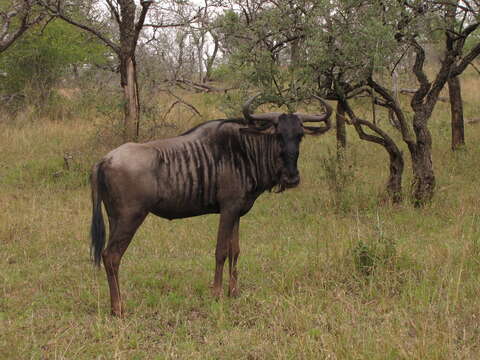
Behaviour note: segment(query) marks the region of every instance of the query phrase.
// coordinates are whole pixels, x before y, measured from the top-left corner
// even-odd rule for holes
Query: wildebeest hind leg
[[[121,259],[132,239],[136,231],[146,217],[146,213],[139,213],[141,212],[119,217],[115,221],[112,232],[110,235],[108,246],[103,250],[102,255],[103,261],[105,268],[110,291],[111,301],[111,309],[112,315],[121,317],[124,313],[121,298],[120,292],[118,272]]]

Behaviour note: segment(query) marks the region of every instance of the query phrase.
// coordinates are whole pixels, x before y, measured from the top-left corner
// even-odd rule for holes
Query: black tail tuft
[[[101,194],[102,176],[101,163],[95,165],[92,171],[91,178],[92,200],[92,211],[91,234],[91,240],[90,255],[92,260],[98,268],[100,265],[102,252],[104,248],[106,235],[104,221],[101,206],[102,201]]]

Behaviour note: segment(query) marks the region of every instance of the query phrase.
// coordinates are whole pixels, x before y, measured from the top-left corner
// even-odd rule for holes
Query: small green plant
[[[353,256],[356,270],[362,275],[367,276],[371,275],[375,268],[378,264],[380,258],[378,256],[376,247],[374,245],[367,243],[363,241],[359,241],[353,249]]]
[[[370,276],[377,270],[381,268],[386,271],[396,271],[398,260],[396,243],[394,239],[386,235],[383,227],[383,223],[377,211],[374,221],[374,235],[364,240],[359,239],[352,250],[352,255],[357,272],[365,276]]]
[[[323,170],[324,177],[330,191],[333,196],[333,201],[337,212],[344,213],[348,212],[351,208],[353,204],[352,191],[352,186],[354,183],[355,178],[354,169],[354,164],[346,160],[344,156],[340,159],[329,151],[327,157],[321,159],[321,163]]]

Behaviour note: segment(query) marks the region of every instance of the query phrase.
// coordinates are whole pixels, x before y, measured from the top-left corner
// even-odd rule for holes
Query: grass
[[[141,227],[122,261],[121,284],[128,315],[122,321],[109,316],[109,296],[104,271],[95,271],[89,261],[90,196],[87,178],[89,166],[112,146],[105,132],[98,131],[102,118],[95,122],[80,119],[30,122],[17,126],[10,122],[0,125],[0,207],[0,359],[477,359],[480,352],[479,276],[480,272],[480,219],[477,184],[480,128],[473,125],[466,128],[467,150],[452,154],[449,149],[448,106],[440,103],[432,120],[437,193],[432,204],[423,209],[414,209],[408,202],[395,208],[379,201],[387,174],[386,153],[371,144],[358,141],[350,129],[348,155],[349,171],[343,178],[344,194],[335,189],[331,159],[336,145],[333,131],[320,138],[305,138],[299,165],[302,176],[301,186],[281,194],[262,194],[250,213],[241,220],[240,298],[214,301],[210,294],[214,263],[214,250],[218,216],[213,215],[170,222],[150,216]],[[175,109],[179,133],[200,120]],[[464,83],[466,103],[474,104],[474,82],[467,78]],[[406,155],[405,191],[410,178],[410,163]],[[72,166],[65,168],[64,153],[73,154]],[[196,99],[198,108],[202,107],[201,99]]]

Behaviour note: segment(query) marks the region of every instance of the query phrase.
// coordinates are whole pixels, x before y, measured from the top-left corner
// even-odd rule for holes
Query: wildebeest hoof
[[[222,297],[222,293],[221,289],[217,288],[213,288],[212,291],[212,296],[217,300],[221,298]]]
[[[112,310],[111,313],[112,316],[120,319],[125,317],[125,312],[121,310]]]
[[[240,293],[238,289],[239,288],[235,288],[233,289],[229,289],[228,294],[229,297],[235,298],[239,297]]]

